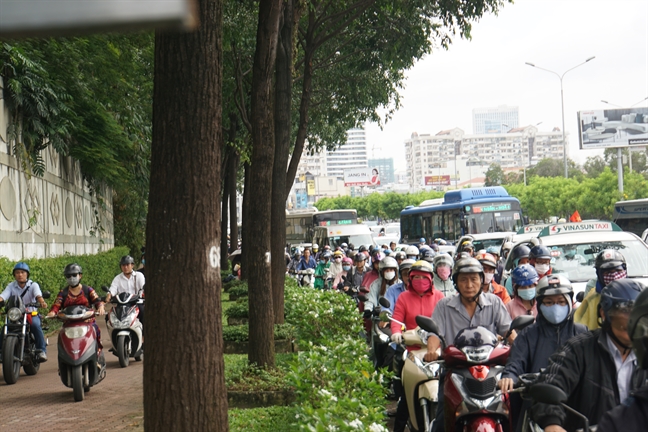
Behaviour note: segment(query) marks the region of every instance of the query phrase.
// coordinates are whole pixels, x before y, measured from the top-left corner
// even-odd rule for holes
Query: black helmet
[[[530,251],[529,256],[530,259],[534,259],[538,258],[543,259],[551,259],[551,253],[549,249],[544,245],[535,245]]]
[[[596,256],[595,263],[595,268],[598,281],[604,286],[603,273],[606,271],[618,268],[622,268],[623,270],[627,270],[626,261],[623,255],[618,251],[614,249],[605,249]]]
[[[322,259],[328,259],[330,260],[332,256],[331,252],[327,250],[328,251],[323,252],[320,257]]]
[[[355,254],[354,261],[355,263],[366,261],[366,257],[364,253],[363,252],[359,252]]]
[[[516,266],[517,266],[518,261],[523,258],[529,258],[531,250],[528,246],[524,245],[519,245],[519,246],[514,249],[513,249],[511,258]]]
[[[363,252],[367,251],[367,247],[365,245],[361,245],[358,249],[358,252]]]
[[[397,251],[395,254],[395,259],[399,259],[404,260],[408,257],[407,256],[404,251]]]
[[[466,328],[460,331],[455,337],[454,344],[459,349],[466,347],[479,347],[487,345],[493,347],[495,347],[498,343],[497,337],[490,331],[484,327],[480,326],[476,326],[478,327]]]
[[[601,292],[601,298],[599,307],[603,310],[606,322],[616,313],[626,313],[630,314],[633,309],[634,303],[640,293],[645,287],[640,282],[629,279],[622,279],[610,282]]]
[[[64,270],[64,276],[67,277],[70,275],[77,274],[82,274],[82,268],[76,263],[71,263],[66,266]]]
[[[465,258],[463,257],[456,261],[452,273],[452,279],[455,285],[457,284],[457,278],[459,274],[464,273],[478,273],[480,276],[483,284],[484,277],[483,268],[480,262],[474,258],[470,257]]]
[[[648,290],[642,288],[642,291],[636,299],[633,309],[631,313],[628,328],[628,332],[637,358],[638,366],[643,369],[648,369],[648,356],[645,354],[648,349]]]
[[[129,255],[125,255],[127,256],[122,256],[120,260],[120,265],[134,264],[134,259]]]
[[[422,253],[421,259],[422,259],[430,263],[432,263],[436,254],[432,249],[425,249]]]

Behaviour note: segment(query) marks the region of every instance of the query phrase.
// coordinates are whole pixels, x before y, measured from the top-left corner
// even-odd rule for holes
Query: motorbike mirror
[[[576,293],[576,301],[582,303],[584,299],[585,292],[583,291]]]
[[[419,327],[428,332],[433,333],[437,335],[439,334],[439,330],[437,326],[431,318],[423,315],[419,315],[415,317],[416,323]]]
[[[379,317],[381,322],[389,322],[390,320],[390,316],[388,311],[387,311],[384,310],[380,312]]]
[[[539,383],[534,385],[530,387],[529,394],[532,399],[541,403],[556,405],[560,404],[567,400],[567,396],[563,390],[557,387],[550,384],[544,383]]]
[[[379,300],[379,304],[384,307],[386,308],[390,308],[391,304],[390,305],[390,301],[383,297],[382,296]]]
[[[42,298],[45,299],[49,299],[51,297],[51,293],[48,291],[43,291],[42,294]]]
[[[365,294],[369,293],[369,289],[367,287],[361,286],[359,290],[361,292]]]
[[[520,315],[513,320],[510,326],[510,328],[509,333],[513,331],[514,330],[520,330],[532,324],[535,320],[535,318],[531,315]]]
[[[109,292],[109,287],[105,286],[103,286],[101,287],[102,291],[107,292],[105,293]]]
[[[363,294],[359,294],[357,298],[363,302],[367,302],[368,300],[368,298]]]

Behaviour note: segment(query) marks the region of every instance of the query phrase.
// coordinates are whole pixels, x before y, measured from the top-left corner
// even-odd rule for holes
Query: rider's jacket
[[[608,347],[607,336],[600,328],[593,331],[582,333],[569,340],[549,358],[548,366],[540,377],[539,382],[546,382],[561,388],[568,396],[567,405],[589,418],[591,426],[597,424],[604,413],[619,405],[620,401],[615,363]],[[582,420],[566,412],[562,406],[535,403],[532,408],[532,418],[544,429],[547,425],[557,424],[569,431],[582,427]],[[635,389],[645,382],[648,375],[643,369],[635,368],[631,382],[631,390]]]
[[[445,281],[440,278],[435,271],[433,274],[433,281],[435,289],[439,290],[445,297],[449,297],[458,294],[455,288],[451,278],[449,278]]]
[[[407,330],[415,329],[417,326],[415,319],[417,315],[432,316],[436,306],[444,297],[442,293],[435,288],[428,291],[421,296],[411,288],[409,288],[399,296],[394,311],[393,318],[405,324]],[[392,333],[402,333],[401,325],[391,320],[391,327]],[[421,348],[416,344],[415,346],[408,346],[408,350],[416,350]]]
[[[113,297],[123,292],[125,292],[136,295],[143,293],[143,288],[145,284],[145,278],[143,274],[134,270],[129,279],[122,273],[118,274],[112,281],[109,291],[111,296]]]
[[[623,404],[604,414],[598,424],[598,430],[609,432],[641,432],[645,431],[648,424],[648,384],[645,385],[631,394],[631,395]]]
[[[22,296],[22,300],[24,304],[35,303],[37,297],[42,296],[42,293],[38,283],[28,280],[23,288],[20,287],[17,281],[12,281],[0,295],[1,298],[6,301],[13,296]],[[26,310],[31,312],[38,309],[33,307],[27,307]]]

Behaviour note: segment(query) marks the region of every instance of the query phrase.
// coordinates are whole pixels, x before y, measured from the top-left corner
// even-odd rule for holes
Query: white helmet
[[[398,271],[399,267],[397,261],[392,257],[388,256],[384,258],[379,262],[379,270],[381,273],[383,269],[392,268]]]
[[[406,248],[405,252],[408,257],[413,256],[418,256],[419,254],[419,250],[416,246],[412,245],[411,245]]]

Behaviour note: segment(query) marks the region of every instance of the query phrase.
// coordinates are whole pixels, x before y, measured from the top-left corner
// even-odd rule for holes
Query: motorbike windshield
[[[480,363],[488,360],[491,353],[498,342],[496,335],[495,335],[487,329],[481,326],[464,329],[459,332],[455,339],[455,346],[463,352],[469,362]]]
[[[21,297],[19,296],[13,295],[15,296],[12,296],[6,301],[5,306],[5,310],[8,311],[13,308],[18,308],[23,315],[25,312],[25,306],[23,301]]]

